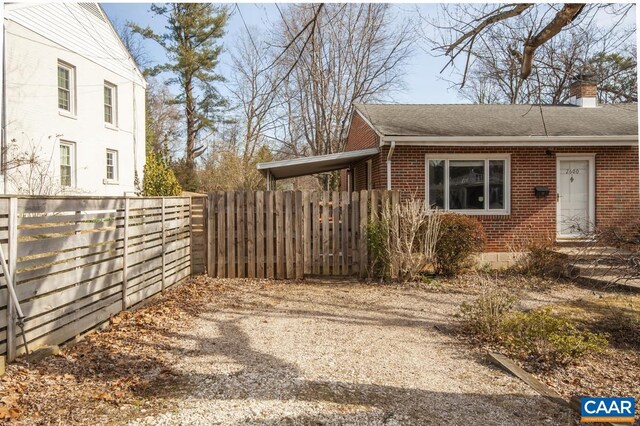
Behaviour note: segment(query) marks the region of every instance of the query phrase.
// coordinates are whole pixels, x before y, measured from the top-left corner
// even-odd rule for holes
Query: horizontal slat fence
[[[0,242],[9,261],[10,271],[15,271],[16,294],[25,315],[25,331],[30,351],[45,345],[62,343],[103,322],[122,310],[134,306],[180,281],[191,274],[191,224],[192,206],[190,197],[143,198],[131,197],[15,197],[0,199]],[[9,362],[25,350],[16,324],[13,309],[6,308],[10,298],[3,278],[0,290],[0,354],[6,354]]]
[[[234,192],[217,192],[209,194],[207,210],[208,255],[207,260],[207,271],[210,276],[222,278],[244,278],[300,279],[307,275],[357,275],[363,277],[368,273],[368,256],[366,230],[370,219],[378,214],[383,204],[392,200],[398,202],[400,194],[396,191],[375,191],[348,192],[258,191]]]

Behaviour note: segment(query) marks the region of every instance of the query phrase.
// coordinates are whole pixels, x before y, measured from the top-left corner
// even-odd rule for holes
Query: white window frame
[[[511,197],[511,154],[438,154],[430,153],[425,155],[425,201],[429,207],[431,204],[429,198],[429,161],[445,161],[444,192],[445,211],[469,215],[510,215]],[[484,190],[485,204],[485,208],[481,209],[449,210],[449,164],[450,160],[481,160],[485,161],[484,174],[485,172],[485,186]],[[489,209],[489,160],[501,160],[505,161],[504,195],[505,209]]]
[[[118,150],[108,149],[107,148],[105,156],[105,180],[104,178],[105,183],[117,183],[119,180],[119,161]],[[107,170],[108,164],[108,157],[109,153],[113,155],[113,178],[108,178]]]
[[[117,87],[116,85],[105,80],[104,82],[103,95],[103,119],[107,127],[113,127],[113,128],[117,127]],[[105,120],[105,109],[107,105],[104,99],[104,89],[109,88],[111,91],[111,122]]]
[[[56,74],[56,101],[58,106],[58,110],[61,115],[68,115],[75,116],[76,112],[76,103],[75,96],[76,90],[75,86],[76,82],[76,70],[74,66],[70,64],[60,60],[59,59],[57,63]],[[69,109],[60,108],[59,103],[59,97],[58,92],[60,88],[58,80],[58,69],[61,68],[66,69],[69,73]]]
[[[69,158],[70,176],[70,185],[67,186],[62,184],[62,174],[61,169],[62,165],[61,160],[61,155],[59,155],[60,161],[60,184],[62,188],[76,188],[76,163],[75,165],[76,157],[76,151],[75,153],[76,144],[72,142],[66,141],[60,141],[59,146],[59,150],[63,146],[69,146],[69,152],[70,160]]]

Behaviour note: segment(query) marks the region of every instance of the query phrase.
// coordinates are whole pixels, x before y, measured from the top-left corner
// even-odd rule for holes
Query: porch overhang
[[[275,179],[284,179],[333,171],[348,168],[353,164],[370,157],[379,153],[379,148],[372,148],[360,150],[344,152],[333,154],[295,158],[296,159],[269,162],[257,164],[257,169],[266,177],[271,177]]]

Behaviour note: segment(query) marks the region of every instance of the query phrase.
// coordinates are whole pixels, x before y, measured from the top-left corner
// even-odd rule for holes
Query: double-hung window
[[[104,87],[104,120],[106,124],[116,125],[116,86],[110,83],[105,82]]]
[[[430,207],[456,212],[470,214],[509,214],[510,208],[510,156],[505,154],[489,155],[444,155],[432,154],[426,156],[426,200]]]
[[[74,77],[75,69],[71,66],[62,62],[58,62],[58,105],[58,109],[74,114]]]
[[[74,144],[67,142],[61,142],[59,147],[60,151],[60,183],[62,187],[70,187],[74,186],[75,181],[74,170]]]
[[[106,180],[114,182],[118,180],[118,155],[117,151],[113,150],[106,150]]]

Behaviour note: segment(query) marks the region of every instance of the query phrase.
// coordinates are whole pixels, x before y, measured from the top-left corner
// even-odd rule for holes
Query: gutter
[[[387,157],[386,165],[387,171],[387,190],[391,190],[391,159],[393,155],[395,149],[396,143],[395,141],[391,141],[390,148]]]
[[[386,145],[385,138],[393,138],[393,143],[400,145],[435,146],[449,146],[457,144],[463,144],[467,146],[582,146],[634,146],[638,144],[638,135],[612,135],[610,136],[455,136],[451,137],[425,136],[388,136],[381,138],[381,146]]]

